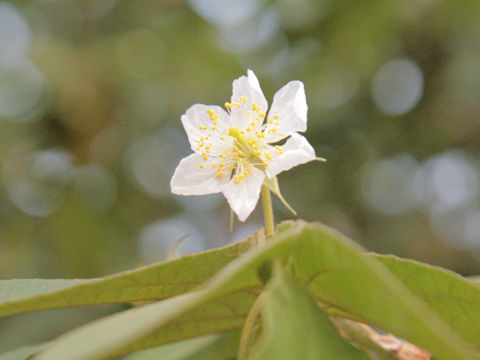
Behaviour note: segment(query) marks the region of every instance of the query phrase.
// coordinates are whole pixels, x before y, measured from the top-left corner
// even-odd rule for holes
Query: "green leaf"
[[[213,360],[222,360],[235,358],[238,350],[239,330],[225,334],[217,335],[209,335],[186,340],[139,352],[135,354],[128,356],[125,360],[192,360],[204,359]]]
[[[480,287],[469,279],[463,277],[453,272],[437,267],[411,260],[403,259],[394,256],[376,255],[370,255],[378,260],[418,298],[422,299],[440,318],[467,341],[480,349]]]
[[[0,354],[0,360],[25,360],[31,356],[32,355],[45,348],[49,345],[48,343],[45,343],[41,344],[24,346],[20,348],[10,351],[9,352]]]
[[[241,242],[219,249],[212,250],[152,265],[102,278],[87,280],[46,280],[34,279],[4,280],[0,281],[0,316],[4,316],[33,311],[83,305],[159,300],[188,292],[212,276],[221,268],[256,244],[263,231],[259,231],[257,234]]]
[[[256,344],[252,349],[249,359],[253,360],[274,359],[296,359],[315,360],[319,359],[332,360],[357,359],[369,359],[366,354],[343,339],[334,327],[327,316],[318,306],[314,298],[307,290],[290,279],[277,267],[273,277],[266,287],[267,295],[262,310],[262,331]]]
[[[478,359],[480,355],[421,301],[417,298],[375,258],[362,254],[358,247],[336,232],[323,226],[299,223],[271,238],[265,246],[254,250],[231,262],[195,292],[123,312],[89,324],[59,338],[53,346],[42,353],[41,359],[55,360],[72,359],[94,359],[104,356],[113,356],[160,344],[240,327],[252,302],[264,286],[258,272],[273,258],[283,261],[297,280],[312,291],[318,301],[332,314],[342,314],[383,329],[407,340],[431,352],[440,359]],[[452,317],[459,311],[461,304],[451,309]]]

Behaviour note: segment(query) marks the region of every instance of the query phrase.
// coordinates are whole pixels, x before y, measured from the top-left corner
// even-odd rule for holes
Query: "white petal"
[[[234,106],[231,110],[231,115],[232,123],[236,126],[243,129],[250,127],[252,122],[256,122],[258,127],[263,121],[257,121],[258,113],[252,110],[253,104],[255,104],[261,109],[260,112],[266,113],[268,108],[268,104],[264,96],[257,78],[252,70],[248,70],[248,76],[243,76],[233,81],[233,91],[231,101],[242,105],[240,107]]]
[[[266,169],[267,177],[272,178],[281,172],[288,170],[298,165],[314,160],[316,157],[314,149],[308,142],[306,138],[294,132],[282,147],[284,152],[280,155],[276,150],[272,151],[273,158]]]
[[[221,136],[231,126],[229,116],[223,108],[213,105],[196,104],[191,106],[181,118],[182,123],[187,134],[190,145],[193,151],[198,145],[197,141],[200,137],[205,136],[210,133],[217,137]],[[214,110],[219,117],[216,126],[207,111],[208,110]],[[208,129],[203,130],[199,127],[204,125]],[[217,127],[217,130],[212,128]]]
[[[175,171],[170,183],[172,193],[179,195],[203,195],[221,192],[221,186],[225,184],[229,178],[227,175],[219,179],[215,177],[217,170],[211,167],[211,162],[202,161],[202,155],[195,153],[181,160]],[[205,168],[199,168],[200,164],[204,164]]]
[[[265,174],[260,170],[253,167],[251,172],[243,180],[240,184],[235,184],[233,180],[224,186],[222,190],[224,195],[227,199],[230,206],[237,215],[240,221],[245,221],[247,218],[255,208],[259,198],[261,189],[265,176]]]
[[[304,86],[301,81],[291,81],[280,89],[274,96],[272,106],[268,114],[268,119],[270,119],[274,122],[271,124],[267,122],[266,138],[269,143],[278,141],[294,132],[302,132],[306,130],[307,126],[307,113],[308,107],[306,101]],[[280,123],[277,125],[274,123],[276,122]],[[270,131],[274,129],[276,131]]]

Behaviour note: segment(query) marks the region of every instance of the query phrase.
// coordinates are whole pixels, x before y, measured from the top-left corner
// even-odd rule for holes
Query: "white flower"
[[[195,104],[188,109],[181,119],[194,153],[181,160],[171,180],[171,189],[174,194],[185,195],[201,195],[222,192],[228,201],[229,205],[243,222],[254,209],[258,201],[262,185],[266,185],[281,198],[275,176],[281,172],[296,166],[317,159],[314,150],[305,137],[296,133],[305,131],[307,127],[307,106],[303,83],[299,81],[291,81],[279,90],[274,96],[273,103],[267,116],[268,105],[255,74],[249,69],[247,75],[234,80],[231,102],[224,103],[227,111],[218,106]],[[284,145],[270,145],[279,142],[288,137]]]

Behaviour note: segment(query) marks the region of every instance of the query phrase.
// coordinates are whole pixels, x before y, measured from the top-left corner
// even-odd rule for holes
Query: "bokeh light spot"
[[[382,66],[376,74],[373,81],[372,92],[374,103],[384,112],[390,115],[400,115],[408,112],[417,104],[421,97],[423,92],[423,76],[421,71],[417,65],[412,61],[407,59],[397,59],[389,62]]]

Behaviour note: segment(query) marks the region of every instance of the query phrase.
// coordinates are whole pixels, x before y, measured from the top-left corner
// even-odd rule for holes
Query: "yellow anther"
[[[198,146],[196,148],[197,151],[201,149],[200,148],[202,147]]]
[[[208,160],[208,159],[207,155],[203,155],[202,158],[204,161]]]
[[[233,171],[233,166],[232,165],[228,165],[227,169],[231,171],[232,169]]]
[[[243,135],[246,133],[242,130],[241,132],[240,130],[240,134]]]
[[[258,147],[256,144],[252,144],[252,148],[255,149],[259,148]]]
[[[217,127],[213,126],[215,127],[212,127],[212,130],[217,130]]]
[[[219,119],[219,115],[217,114],[211,114],[210,117],[211,120],[214,121],[218,120]]]
[[[264,162],[263,165],[264,167],[268,167],[270,165],[266,162]]]
[[[232,103],[226,102],[224,104],[225,108],[231,109],[233,107]]]
[[[247,132],[250,132],[251,130],[250,126],[249,128],[248,126],[246,129]]]
[[[220,136],[220,140],[224,140],[225,138],[222,136]]]
[[[276,128],[272,128],[268,131],[271,132],[275,132],[278,130]]]
[[[280,124],[279,121],[275,121],[275,123],[274,124],[278,126]]]
[[[265,152],[265,156],[269,159],[272,159],[272,156],[270,152]]]
[[[237,152],[238,148],[237,146],[233,146],[232,148],[235,152],[236,150]]]
[[[278,119],[280,117],[278,115],[274,115],[274,119]]]
[[[255,122],[251,122],[251,126],[253,127],[257,125],[256,124]]]
[[[226,154],[227,156],[231,156],[233,154],[231,152],[227,152]]]
[[[234,106],[241,107],[241,103],[235,102],[230,103],[233,105],[231,106]]]
[[[260,111],[261,109],[260,105],[259,107],[255,102],[252,106],[252,110],[255,111]]]
[[[285,136],[285,133],[281,132],[279,132],[278,135],[283,136]]]
[[[216,168],[216,164],[214,162],[212,165],[212,168]]]
[[[263,118],[267,115],[265,113],[261,112],[260,111],[259,115],[262,119]]]
[[[220,178],[223,174],[223,172],[222,171],[218,171],[216,175],[216,178]]]
[[[225,157],[224,156],[224,155],[225,154],[221,153],[217,155],[221,158]]]
[[[264,138],[265,134],[264,132],[258,132],[257,135],[258,138]]]
[[[275,122],[271,119],[269,119],[267,120],[268,124],[272,124]]]
[[[285,153],[284,152],[284,151],[280,146],[276,145],[275,148],[277,151],[278,152],[281,154]]]
[[[212,109],[207,109],[207,111],[206,112],[210,115],[214,114],[216,112]]]
[[[209,137],[213,136],[210,132],[208,135]]]
[[[200,124],[199,129],[204,130],[208,129],[207,128],[206,126],[201,125]]]
[[[241,96],[240,99],[241,101],[246,102],[247,102],[247,98],[245,96]]]
[[[223,168],[225,164],[222,162],[219,164],[219,168]]]
[[[203,169],[205,166],[205,164],[201,163],[199,166],[199,168]]]
[[[256,154],[257,156],[261,156],[263,154],[259,151],[257,151]]]
[[[246,114],[247,116],[251,116],[251,111],[247,111]]]

